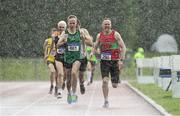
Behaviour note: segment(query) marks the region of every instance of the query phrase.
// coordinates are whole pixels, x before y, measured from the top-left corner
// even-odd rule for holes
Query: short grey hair
[[[60,24],[64,24],[64,28],[66,29],[67,25],[65,21],[62,20],[58,22],[58,28]]]

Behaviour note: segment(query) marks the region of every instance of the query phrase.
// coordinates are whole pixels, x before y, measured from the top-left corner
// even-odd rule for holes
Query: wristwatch
[[[120,61],[123,61],[123,59],[120,59]]]

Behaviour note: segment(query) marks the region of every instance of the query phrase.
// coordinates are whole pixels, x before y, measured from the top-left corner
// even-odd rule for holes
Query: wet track
[[[49,82],[0,82],[0,116],[109,116],[132,115],[138,115],[136,116],[143,115],[141,116],[149,115],[147,116],[154,115],[162,115],[143,99],[135,93],[124,83],[119,85],[118,89],[113,89],[110,85],[110,91],[109,95],[110,106],[108,109],[102,108],[103,103],[103,99],[101,87],[101,81],[96,81],[91,85],[86,87],[86,95],[80,95],[79,86],[78,87],[78,102],[74,104],[69,105],[66,101],[67,91],[63,92],[63,99],[57,99],[52,95],[47,94],[49,87]]]

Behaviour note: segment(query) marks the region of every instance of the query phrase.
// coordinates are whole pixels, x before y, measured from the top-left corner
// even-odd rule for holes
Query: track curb
[[[128,82],[124,82],[126,85],[138,95],[144,99],[146,101],[153,107],[157,110],[164,116],[173,116],[167,112],[162,106],[158,104],[153,100],[144,94],[140,91],[134,87],[129,83]]]

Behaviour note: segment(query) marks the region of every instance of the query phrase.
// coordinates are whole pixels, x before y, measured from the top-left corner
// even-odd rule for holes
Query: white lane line
[[[85,116],[88,116],[90,111],[90,108],[92,105],[95,93],[95,89],[97,88],[96,85],[97,87],[97,82],[95,82],[93,87],[93,91],[89,102],[88,107],[85,113]]]
[[[16,116],[26,110],[30,108],[37,103],[43,100],[49,96],[48,94],[43,97],[38,99],[34,102],[28,105],[22,109],[14,113],[12,116]]]

